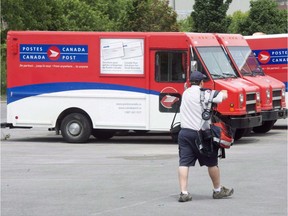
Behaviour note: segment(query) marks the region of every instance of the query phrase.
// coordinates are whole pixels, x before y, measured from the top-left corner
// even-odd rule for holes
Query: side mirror
[[[190,66],[191,72],[194,71],[198,70],[197,69],[197,61],[191,61],[191,65]]]

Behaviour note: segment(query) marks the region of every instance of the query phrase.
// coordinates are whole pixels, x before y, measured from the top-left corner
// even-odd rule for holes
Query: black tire
[[[92,131],[92,135],[99,140],[106,140],[111,138],[115,135],[116,131],[112,130],[99,129],[95,129]]]
[[[276,121],[277,120],[272,120],[274,121],[264,121],[262,125],[257,127],[254,127],[253,130],[255,133],[265,133],[271,130],[274,125]]]
[[[244,135],[246,131],[246,129],[244,128],[242,129],[236,129],[236,131],[234,133],[234,140],[236,141],[242,138]]]
[[[60,130],[61,128],[61,133],[66,142],[73,143],[82,143],[87,142],[91,134],[92,128],[91,122],[90,121],[86,115],[79,113],[72,113],[68,115],[62,120]]]
[[[253,128],[246,128],[243,136],[249,136]]]
[[[252,129],[253,128],[243,128],[239,129],[238,127],[234,133],[234,140],[236,141],[240,139],[244,136],[247,136],[251,133]]]

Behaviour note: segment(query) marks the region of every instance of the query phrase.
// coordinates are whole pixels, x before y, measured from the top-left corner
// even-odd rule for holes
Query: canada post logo
[[[259,62],[261,65],[270,64],[287,64],[288,60],[288,50],[286,49],[274,49],[272,50],[253,50],[254,54],[257,58]]]
[[[64,62],[87,63],[88,61],[88,46],[86,45],[50,45],[44,44],[46,45],[38,44],[21,44],[20,47],[20,62]]]

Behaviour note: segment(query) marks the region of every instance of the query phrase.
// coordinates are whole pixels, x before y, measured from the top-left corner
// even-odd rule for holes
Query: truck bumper
[[[260,114],[259,116],[255,116],[235,117],[231,117],[229,118],[227,123],[233,128],[251,128],[256,127],[262,125],[262,117]]]
[[[271,121],[279,119],[283,119],[287,118],[287,109],[281,109],[283,110],[279,110],[263,111],[261,113],[262,117],[262,121]]]

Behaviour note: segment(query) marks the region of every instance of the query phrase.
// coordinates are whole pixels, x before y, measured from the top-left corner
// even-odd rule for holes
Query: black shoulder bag
[[[220,149],[221,151],[219,157],[224,158],[225,158],[225,148],[230,148],[234,141],[233,137],[233,133],[231,127],[223,122],[219,117],[214,114],[213,116],[213,112],[212,105],[213,98],[214,98],[218,95],[219,91],[212,90],[207,105],[205,105],[204,100],[205,89],[201,91],[200,102],[201,100],[201,105],[203,108],[202,118],[204,122],[201,127],[203,126],[205,122],[212,118],[212,122],[209,129],[199,131],[199,139],[202,143],[204,149],[201,151],[204,151],[207,156],[213,152],[213,148],[216,147]]]

